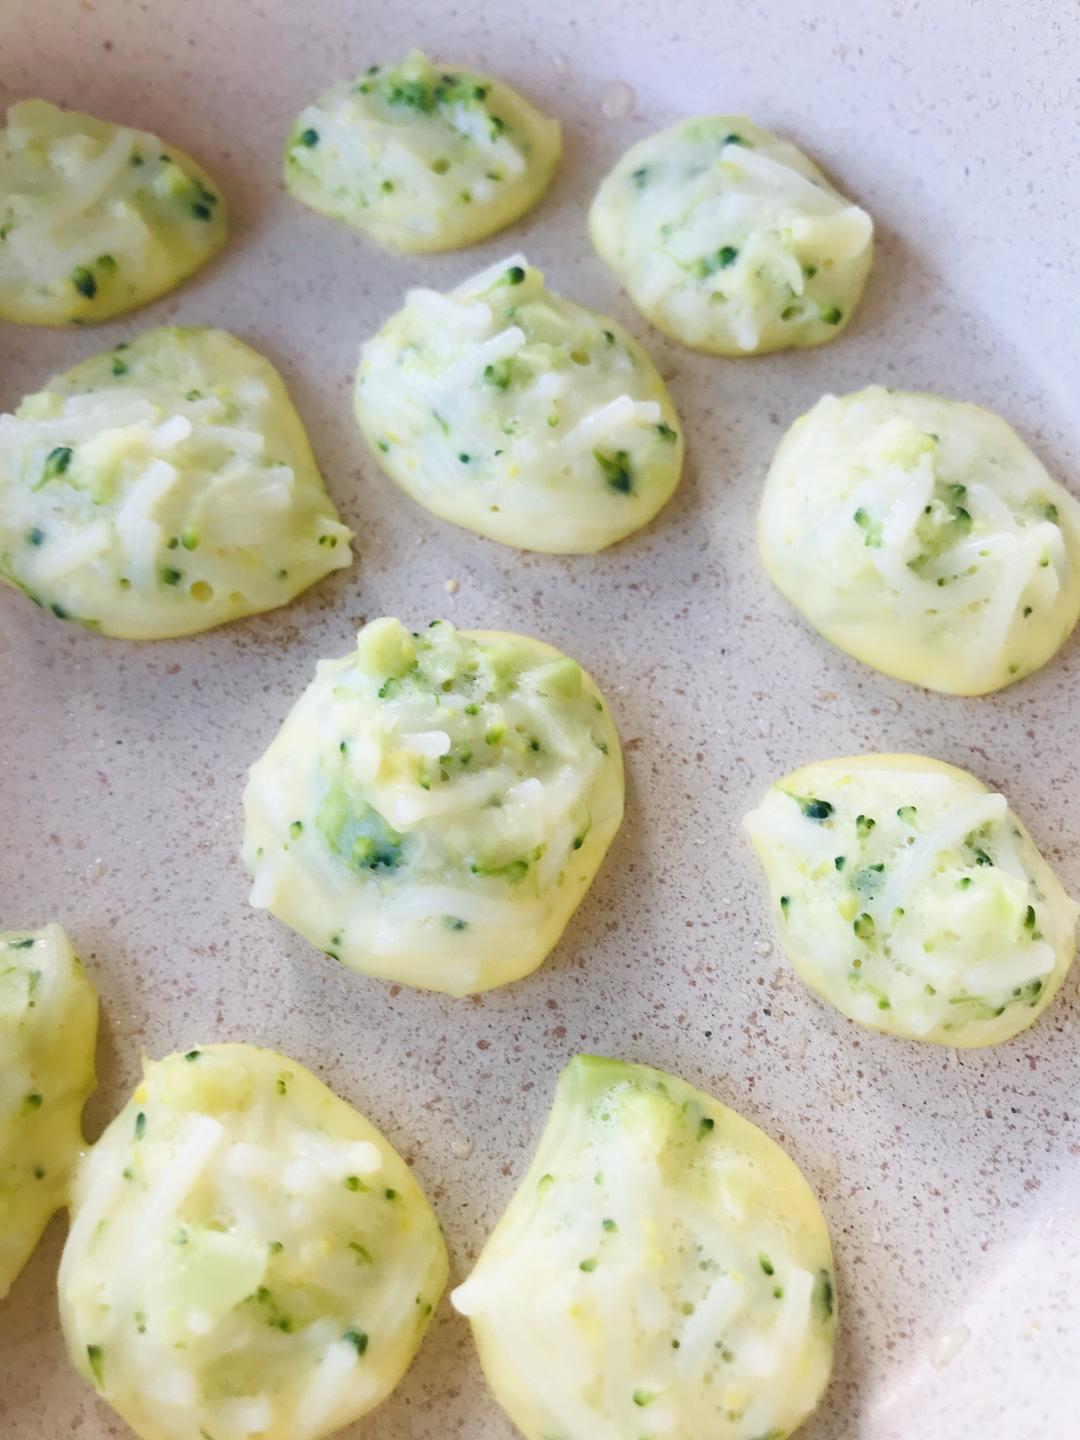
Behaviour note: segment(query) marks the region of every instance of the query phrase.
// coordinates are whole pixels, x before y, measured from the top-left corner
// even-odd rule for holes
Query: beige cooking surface
[[[176,294],[126,321],[79,333],[0,327],[0,408],[81,358],[165,320],[225,325],[265,352],[285,373],[335,499],[358,537],[358,562],[283,611],[183,641],[129,645],[58,623],[9,590],[0,597],[1,816],[0,923],[65,923],[101,991],[100,1088],[87,1116],[94,1136],[134,1083],[141,1055],[238,1038],[284,1049],[369,1115],[410,1159],[440,1214],[460,1277],[525,1168],[564,1059],[585,1048],[665,1066],[743,1111],[789,1149],[823,1200],[837,1249],[842,1323],[835,1381],[805,1440],[1064,1440],[1075,1432],[1080,1280],[1080,1059],[1076,973],[1036,1028],[995,1052],[957,1054],[861,1032],[810,996],[782,963],[739,819],[772,777],[810,759],[868,749],[921,750],[969,769],[1006,792],[1073,894],[1080,894],[1077,716],[1080,643],[1032,679],[990,699],[963,701],[920,692],[857,665],[811,634],[771,589],[754,555],[753,524],[763,473],[782,430],[823,392],[882,383],[941,390],[999,408],[1074,491],[1080,489],[1076,77],[1080,24],[1068,3],[777,0],[756,7],[692,3],[437,3],[1,0],[0,100],[36,94],[160,132],[202,160],[227,191],[235,234],[223,256]],[[580,658],[607,691],[627,749],[628,819],[599,877],[557,952],[533,978],[470,1002],[404,990],[349,975],[248,903],[239,857],[241,783],[320,657],[345,653],[362,618],[386,614],[532,632]],[[647,344],[669,381],[688,436],[688,468],[678,496],[647,532],[596,558],[521,556],[428,517],[377,472],[350,418],[356,349],[416,282],[446,287],[518,247],[561,292],[617,317]],[[877,219],[876,270],[850,333],[828,349],[736,363],[690,355],[645,326],[586,243],[585,209],[603,170],[627,144],[685,114],[743,110],[804,144]],[[567,156],[551,195],[521,225],[471,251],[398,259],[286,198],[279,180],[282,140],[301,105],[333,81],[412,47],[496,71],[564,120]],[[0,1435],[6,1440],[95,1440],[129,1433],[66,1367],[52,1293],[63,1227],[57,1222],[0,1311]],[[375,1440],[507,1440],[512,1431],[485,1391],[465,1324],[444,1304],[416,1362],[391,1400],[353,1432]]]

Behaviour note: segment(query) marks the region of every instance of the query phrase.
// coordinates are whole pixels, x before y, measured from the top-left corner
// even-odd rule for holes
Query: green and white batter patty
[[[7,128],[0,132],[0,320],[52,326],[101,321],[144,304],[174,288],[209,259],[226,239],[225,207],[218,187],[188,155],[150,133],[120,126],[35,99],[16,103],[7,112]]]
[[[620,743],[603,697],[577,663],[541,641],[497,632],[459,631],[443,620],[413,635],[396,619],[380,619],[361,629],[353,654],[323,663],[263,757],[252,767],[245,795],[244,862],[255,880],[251,899],[346,965],[370,975],[460,995],[485,990],[531,973],[552,949],[589,886],[622,820],[624,794]]]
[[[329,572],[350,564],[349,534],[327,495],[306,435],[278,373],[262,356],[223,330],[165,327],[87,360],[23,401],[14,415],[0,415],[0,575],[57,616],[116,637],[144,639],[184,635],[284,604]]]
[[[404,307],[362,351],[354,401],[360,426],[380,465],[406,492],[439,517],[514,547],[558,553],[593,553],[646,525],[672,495],[680,476],[683,454],[682,428],[660,376],[642,348],[619,325],[547,290],[543,275],[519,255],[510,257],[444,295],[432,290],[411,290]]]
[[[364,1415],[387,1396],[407,1370],[444,1288],[449,1263],[438,1223],[409,1168],[381,1134],[302,1066],[270,1050],[229,1043],[195,1049],[144,1065],[144,1078],[131,1099],[82,1162],[75,1180],[71,1228],[58,1276],[61,1316],[70,1354],[77,1369],[143,1440],[316,1440]]]
[[[825,396],[787,431],[771,464],[759,515],[759,543],[766,569],[779,589],[826,639],[888,675],[950,693],[980,694],[1008,685],[1046,664],[1070,634],[1080,613],[1080,506],[1000,417],[973,404],[874,386],[846,397]]]
[[[1029,1027],[1053,998],[1074,958],[1077,909],[1002,795],[990,791],[970,773],[921,756],[871,755],[812,763],[776,782],[744,823],[766,873],[783,948],[805,982],[852,1020],[907,1038],[965,1047],[998,1043]]]
[[[871,267],[873,226],[869,215],[840,194],[804,152],[737,115],[690,119],[637,143],[618,162],[601,184],[588,217],[593,243],[647,319],[682,343],[697,349],[733,356],[828,343],[849,323]]]
[[[54,1212],[66,1203],[70,1173],[82,1144],[81,1111],[95,1084],[94,1067],[98,1008],[96,993],[58,923],[39,930],[0,933],[0,1301],[5,1297]]]
[[[644,1066],[578,1055],[559,1078],[554,1107],[534,1161],[468,1278],[453,1294],[454,1305],[470,1319],[488,1381],[508,1415],[528,1440],[783,1440],[804,1420],[820,1399],[830,1374],[836,1322],[832,1259],[825,1222],[814,1196],[791,1159],[756,1126],[680,1079]]]
[[[489,76],[434,63],[415,50],[397,67],[373,65],[357,80],[339,83],[301,113],[287,141],[284,178],[291,193],[313,209],[364,230],[389,249],[410,252],[436,251],[469,245],[513,222],[538,202],[554,175],[561,153],[560,127],[509,86]]]

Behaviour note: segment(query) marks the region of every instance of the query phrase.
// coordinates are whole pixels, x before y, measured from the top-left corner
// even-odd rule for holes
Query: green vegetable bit
[[[91,1373],[98,1388],[103,1387],[104,1367],[104,1357],[102,1347],[95,1344],[88,1344],[86,1348],[88,1362]]]
[[[729,268],[737,260],[739,252],[737,248],[730,245],[725,245],[708,255],[702,257],[693,265],[694,273],[701,278],[708,278],[722,269]]]
[[[628,452],[620,450],[613,455],[608,455],[595,448],[592,455],[603,472],[605,481],[609,488],[619,493],[629,494],[632,489],[632,477]]]
[[[483,378],[484,382],[491,385],[500,390],[506,390],[511,382],[511,363],[507,358],[498,362],[486,365],[483,372]]]
[[[815,1279],[813,1294],[813,1299],[821,1308],[826,1318],[830,1318],[834,1311],[834,1289],[831,1275],[829,1271],[821,1268]]]
[[[856,917],[853,923],[853,929],[856,936],[864,940],[872,940],[875,933],[875,927],[873,918],[868,912],[863,912]]]
[[[471,873],[480,877],[497,877],[502,878],[512,885],[519,884],[525,877],[528,872],[530,862],[522,858],[502,866],[493,868],[478,862],[471,865]]]
[[[882,544],[882,527],[880,522],[873,521],[864,507],[859,507],[853,514],[853,520],[865,533],[864,545],[869,548],[880,548]]]
[[[200,182],[196,180],[193,184],[194,199],[190,203],[190,211],[194,217],[208,223],[213,217],[213,208],[218,202],[218,197]]]
[[[47,456],[44,465],[41,484],[67,473],[74,453],[71,446],[59,446],[52,449]]]
[[[71,284],[85,297],[92,300],[97,292],[97,282],[90,269],[84,266],[74,268],[71,274]]]
[[[833,812],[834,807],[830,802],[815,798],[808,798],[798,800],[801,811],[806,818],[819,822],[826,820]]]
[[[851,883],[854,889],[865,898],[871,897],[881,889],[885,867],[883,863],[877,863],[858,870],[852,877]]]
[[[398,105],[415,109],[423,113],[430,113],[436,108],[437,100],[436,91],[420,80],[400,80],[392,83],[385,92],[387,101],[391,105]]]
[[[404,844],[403,837],[389,828],[377,811],[365,803],[353,804],[343,785],[339,784],[331,787],[321,803],[316,816],[316,827],[334,853],[356,870],[396,869],[401,862]]]

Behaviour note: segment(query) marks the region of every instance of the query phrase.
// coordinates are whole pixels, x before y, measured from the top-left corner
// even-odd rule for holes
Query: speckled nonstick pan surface
[[[134,1083],[141,1057],[214,1040],[249,1039],[288,1051],[369,1116],[409,1158],[440,1214],[460,1277],[509,1197],[537,1139],[559,1067],[584,1048],[672,1069],[740,1110],[788,1148],[821,1197],[836,1244],[842,1324],[834,1383],[805,1440],[1063,1440],[1075,1431],[1080,1279],[1080,1037],[1076,972],[1035,1029],[995,1051],[956,1053],[865,1033],[817,1001],[782,963],[739,819],[771,778],[811,759],[869,749],[923,751],[971,770],[1006,793],[1072,894],[1080,894],[1080,646],[1075,640],[1040,674],[992,698],[959,701],[884,679],[818,640],[772,590],[755,558],[754,518],[764,471],[782,430],[822,394],[876,381],[966,397],[1000,410],[1074,492],[1079,486],[1076,176],[1080,153],[1075,90],[1080,20],[1068,3],[779,3],[462,3],[140,4],[111,0],[7,0],[0,8],[0,101],[36,94],[158,131],[204,161],[228,193],[235,233],[223,256],[185,287],[126,321],[79,332],[0,330],[0,408],[83,357],[166,320],[224,325],[265,352],[284,372],[343,517],[358,533],[358,561],[286,609],[187,640],[134,645],[62,626],[9,591],[0,597],[0,911],[9,926],[62,920],[101,990],[104,1018],[88,1133],[95,1136]],[[361,618],[386,614],[532,632],[578,657],[607,692],[627,750],[628,819],[598,879],[557,951],[531,979],[469,1002],[405,990],[349,975],[248,902],[239,856],[241,783],[320,657],[347,652]],[[514,249],[523,249],[557,290],[620,319],[656,357],[683,418],[690,458],[679,494],[648,530],[596,558],[523,556],[436,521],[392,488],[364,450],[350,412],[356,349],[416,282],[444,288]],[[805,146],[876,219],[879,253],[861,310],[844,338],[824,350],[735,362],[691,355],[647,328],[587,244],[585,210],[604,168],[631,142],[685,114],[744,111]],[[328,83],[412,47],[499,73],[565,122],[566,158],[550,196],[519,226],[468,252],[398,259],[288,200],[280,183],[280,152],[292,117]],[[63,1228],[58,1220],[0,1311],[0,1434],[7,1440],[99,1439],[128,1432],[66,1366],[53,1288]],[[485,1389],[465,1324],[446,1306],[395,1395],[355,1431],[371,1440],[509,1440],[512,1431]]]

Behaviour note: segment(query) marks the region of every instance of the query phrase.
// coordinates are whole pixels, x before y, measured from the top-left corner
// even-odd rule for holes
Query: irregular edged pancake
[[[155,136],[33,99],[10,106],[0,140],[0,320],[51,326],[99,322],[142,305],[173,289],[218,251],[226,239],[225,207],[218,187],[198,164],[183,152]]]
[[[470,245],[513,222],[536,204],[551,182],[561,154],[560,127],[509,86],[492,77],[437,64],[415,50],[397,67],[372,65],[358,80],[340,83],[302,111],[290,135],[284,160],[287,189],[309,207],[367,232],[389,249],[407,252],[436,251]]]
[[[449,1264],[437,1221],[406,1163],[369,1122],[296,1062],[254,1045],[228,1044],[198,1048],[144,1065],[144,1081],[82,1162],[75,1179],[71,1230],[59,1271],[61,1317],[73,1364],[143,1440],[316,1440],[364,1415],[391,1393],[411,1361],[445,1285]]]
[[[403,490],[438,516],[510,546],[556,553],[593,553],[647,524],[674,493],[683,459],[682,428],[660,376],[642,348],[617,324],[547,290],[543,275],[520,256],[512,256],[446,294],[424,289],[410,291],[405,305],[362,350],[355,394],[357,420],[379,464]]]
[[[322,481],[302,423],[276,370],[262,356],[229,334],[211,329],[164,327],[83,362],[23,401],[14,415],[0,415],[0,574],[53,614],[115,637],[147,639],[184,635],[284,604],[330,571],[350,564],[350,533],[339,521]]]
[[[411,635],[398,620],[380,619],[361,629],[356,649],[341,660],[324,661],[264,755],[252,766],[245,794],[244,862],[254,879],[252,904],[270,911],[332,957],[365,974],[460,995],[488,989],[530,974],[553,948],[595,875],[622,820],[624,793],[620,746],[608,709],[594,682],[577,663],[541,641],[499,632],[459,631],[443,620]]]
[[[54,1212],[66,1203],[70,1173],[82,1146],[81,1111],[95,1084],[94,1065],[98,1008],[96,994],[60,925],[52,923],[41,930],[0,933],[0,1300],[7,1294]]]
[[[995,1044],[1028,1028],[1051,1001],[1074,958],[1077,909],[1004,798],[964,771],[918,755],[870,755],[819,762],[804,767],[776,782],[744,823],[765,870],[782,945],[802,979],[846,1016],[872,1028],[913,1039],[965,1047]]]
[[[593,243],[639,309],[656,326],[692,348],[733,356],[824,344],[836,338],[851,319],[871,266],[873,226],[869,215],[844,197],[802,151],[737,115],[688,119],[631,147],[602,182],[588,217]]]
[[[777,587],[822,635],[856,658],[902,680],[952,693],[981,694],[1010,684],[1044,665],[1065,641],[1080,615],[1080,505],[1047,471],[1015,432],[999,416],[972,404],[875,386],[845,397],[826,396],[788,430],[777,451],[767,478],[759,518],[759,543],[766,569]]]
[[[832,1259],[826,1224],[816,1200],[793,1161],[756,1126],[680,1079],[641,1065],[578,1055],[559,1077],[554,1106],[534,1161],[468,1278],[453,1294],[454,1306],[470,1319],[487,1379],[500,1403],[527,1440],[703,1440],[758,1440],[788,1436],[815,1407],[829,1381],[836,1323]]]

